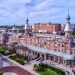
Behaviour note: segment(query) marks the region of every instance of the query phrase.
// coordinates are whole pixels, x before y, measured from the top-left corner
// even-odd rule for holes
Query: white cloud
[[[37,10],[41,10],[47,8],[48,8],[48,6],[55,4],[55,0],[45,0],[35,6],[36,11]]]
[[[45,10],[41,11],[31,12],[29,16],[32,17],[38,16],[39,15],[43,15],[43,16],[48,14],[49,15],[53,15],[62,11],[60,8],[54,8],[56,9]]]
[[[66,15],[67,15],[67,9],[70,8],[70,12],[72,15],[72,16],[74,20],[74,15],[75,9],[74,11],[75,5],[75,0],[70,0],[72,1],[68,0],[0,0],[0,4],[1,2],[0,7],[0,23],[4,24],[6,23],[10,24],[8,23],[13,24],[13,23],[20,24],[24,24],[25,22],[26,16],[27,18],[27,14],[29,11],[29,16],[31,24],[32,23],[37,22],[41,21],[39,22],[48,21],[52,21],[57,22],[55,21],[60,22],[58,21],[62,22],[63,20],[60,18],[63,18],[64,19]],[[63,17],[64,15],[64,18]]]

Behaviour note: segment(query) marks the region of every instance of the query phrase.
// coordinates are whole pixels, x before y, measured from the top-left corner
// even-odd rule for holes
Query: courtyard
[[[23,64],[27,63],[28,59],[28,57],[25,57],[21,55],[17,54],[13,56],[8,57],[11,59],[17,62],[22,65],[25,65]]]

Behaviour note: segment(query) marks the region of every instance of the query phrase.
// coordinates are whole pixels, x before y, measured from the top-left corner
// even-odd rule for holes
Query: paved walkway
[[[35,63],[36,65],[37,62],[34,63],[34,61],[30,62],[29,64],[25,64],[24,67],[26,70],[30,72],[34,75],[40,75],[38,73],[33,70],[34,66]]]
[[[27,71],[17,66],[9,66],[7,67],[3,67],[2,70],[4,73],[7,72],[12,72],[17,74],[18,75],[30,75],[32,74]]]
[[[16,66],[18,66],[23,69],[31,73],[31,75],[40,75],[34,71],[33,70],[33,65],[35,64],[29,64],[21,65],[18,63],[12,60],[5,56],[3,56],[4,58],[8,60],[8,61],[12,63]]]

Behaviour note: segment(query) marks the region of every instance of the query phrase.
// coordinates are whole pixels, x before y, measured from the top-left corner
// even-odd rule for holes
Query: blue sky
[[[69,12],[71,17],[71,22],[74,23],[75,23],[75,0],[0,0],[0,25],[11,25],[16,24],[18,25],[25,24],[26,17],[27,17],[28,15],[30,24],[32,24],[40,22],[42,23],[43,22],[48,23],[46,22],[61,23],[66,23],[66,19],[65,19],[67,15],[68,11],[69,8]]]

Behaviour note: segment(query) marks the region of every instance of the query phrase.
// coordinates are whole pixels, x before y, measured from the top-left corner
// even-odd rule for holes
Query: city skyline
[[[75,17],[74,12],[75,12],[74,7],[75,9],[75,1],[73,0],[69,1],[71,0],[62,0],[64,1],[60,0],[56,1],[58,0],[17,0],[19,1],[15,0],[0,0],[0,4],[1,2],[0,7],[0,25],[11,25],[15,24],[19,25],[21,24],[25,24],[25,21],[27,17],[28,16],[30,24],[38,23],[41,22],[41,23],[43,22],[48,23],[46,22],[61,23],[66,23],[66,19],[65,19],[68,13],[68,9],[69,9],[69,13],[71,17],[71,23],[75,23],[74,21]]]

